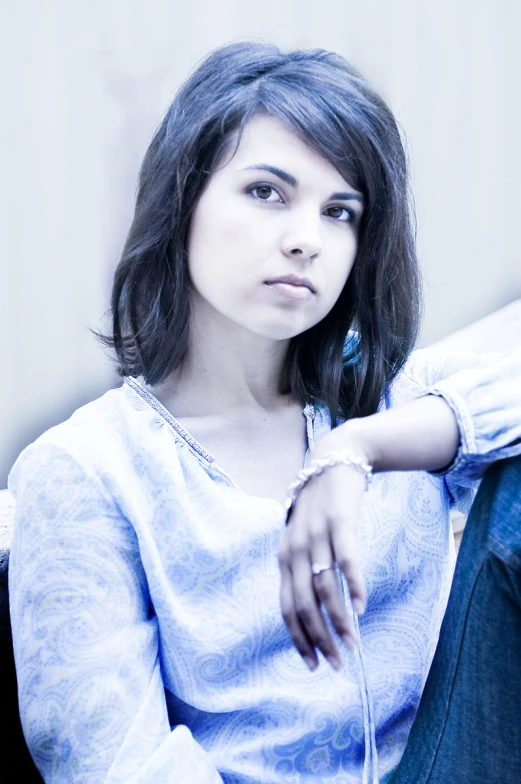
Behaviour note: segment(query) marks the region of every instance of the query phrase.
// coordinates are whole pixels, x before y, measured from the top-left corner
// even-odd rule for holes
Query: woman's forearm
[[[440,470],[451,464],[457,453],[460,437],[456,419],[449,405],[438,395],[426,395],[407,404],[363,418],[351,419],[334,429],[318,444],[314,454],[319,457],[327,453],[345,450],[362,453],[375,471],[410,470]]]

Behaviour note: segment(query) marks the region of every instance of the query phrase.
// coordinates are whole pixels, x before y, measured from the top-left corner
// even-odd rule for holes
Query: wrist
[[[379,456],[377,446],[367,421],[373,417],[366,417],[357,419],[351,419],[336,427],[320,440],[313,451],[313,458],[320,459],[331,453],[349,452],[359,457],[366,463],[372,466],[373,471],[379,470],[378,465]]]
[[[342,466],[347,467],[354,470],[365,478],[365,488],[368,488],[372,479],[372,466],[359,454],[355,455],[345,449],[341,452],[332,452],[320,457],[314,454],[312,459],[308,465],[299,471],[296,478],[289,486],[285,505],[286,509],[286,525],[288,524],[294,505],[299,494],[304,487],[312,478],[320,475],[325,471]]]

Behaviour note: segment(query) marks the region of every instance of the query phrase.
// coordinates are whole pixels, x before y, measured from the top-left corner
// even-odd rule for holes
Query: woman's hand
[[[326,567],[336,563],[346,579],[353,608],[359,614],[365,609],[366,595],[358,551],[356,528],[365,489],[366,477],[353,467],[337,465],[310,479],[299,493],[281,543],[279,558],[281,574],[281,608],[283,617],[295,645],[310,669],[315,669],[318,664],[317,649],[321,651],[334,668],[338,669],[342,663],[339,649],[326,619],[327,615],[337,633],[349,649],[355,649],[358,639],[342,592],[338,573],[335,568],[325,570],[318,574],[313,575],[312,566]],[[313,459],[319,459],[330,453],[337,451],[336,432],[333,431],[322,439],[313,453]],[[353,444],[349,451],[366,459],[359,447]]]
[[[280,554],[282,614],[295,645],[311,669],[317,666],[317,648],[324,654],[333,667],[341,666],[340,652],[327,623],[327,616],[347,647],[355,647],[357,640],[335,569],[328,569],[314,576],[311,565],[328,566],[336,563],[346,578],[353,608],[358,614],[365,609],[366,595],[359,559],[356,530],[364,493],[365,477],[354,468],[339,465],[327,469],[321,474],[311,478],[298,495],[286,530],[281,542]],[[402,406],[366,417],[347,421],[328,433],[313,450],[313,459],[320,459],[331,453],[347,452],[360,457],[376,471],[411,470],[440,470],[450,465],[456,456],[460,437],[457,421],[448,403],[441,397],[428,394]]]

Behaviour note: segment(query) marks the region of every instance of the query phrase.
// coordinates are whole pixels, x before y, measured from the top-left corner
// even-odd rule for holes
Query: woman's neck
[[[224,411],[239,410],[246,412],[272,412],[288,406],[291,402],[288,395],[282,395],[279,391],[279,381],[289,341],[271,339],[238,329],[231,334],[217,328],[205,329],[199,323],[191,326],[189,346],[184,362],[169,378],[150,390],[176,415],[181,417],[210,415]]]

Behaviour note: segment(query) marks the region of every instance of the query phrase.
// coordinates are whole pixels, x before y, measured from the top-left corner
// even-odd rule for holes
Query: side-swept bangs
[[[338,169],[343,178],[364,195],[364,206],[357,255],[347,285],[330,313],[317,325],[291,340],[280,382],[280,392],[291,394],[302,403],[320,400],[328,405],[333,420],[374,413],[384,392],[403,365],[416,340],[419,316],[419,280],[409,206],[406,158],[397,125],[386,104],[341,56],[319,49],[284,52],[271,44],[240,42],[216,49],[203,61],[178,92],[158,128],[147,151],[140,172],[135,214],[115,277],[112,295],[112,334],[99,337],[116,352],[120,375],[142,376],[153,387],[180,366],[187,352],[190,316],[190,285],[186,250],[191,214],[210,176],[224,156],[239,145],[243,130],[253,116],[263,113],[281,119]]]

